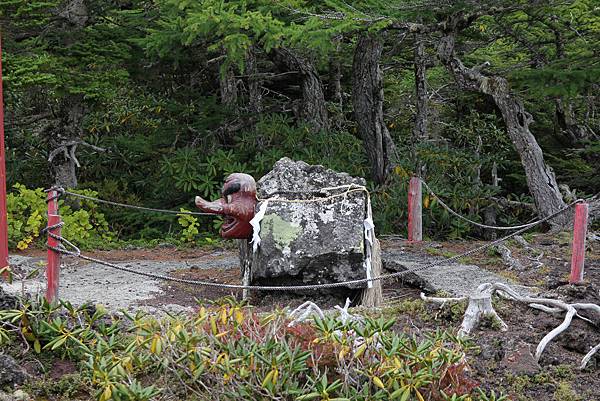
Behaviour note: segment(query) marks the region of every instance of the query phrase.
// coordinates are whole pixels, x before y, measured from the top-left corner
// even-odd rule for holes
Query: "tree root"
[[[542,338],[536,349],[535,358],[538,362],[547,345],[570,326],[573,318],[577,317],[588,322],[593,322],[588,318],[581,315],[581,311],[593,312],[600,316],[600,306],[595,304],[581,303],[569,304],[559,300],[526,296],[519,295],[514,289],[504,283],[486,283],[480,285],[474,293],[468,297],[454,298],[448,298],[428,297],[421,293],[421,297],[424,301],[441,304],[441,308],[447,303],[455,303],[468,300],[468,304],[458,336],[466,336],[479,324],[482,317],[489,316],[495,319],[499,322],[502,331],[506,331],[508,327],[497,314],[491,303],[492,296],[496,293],[508,299],[528,304],[531,307],[554,315],[566,312],[562,323]],[[600,343],[588,352],[581,362],[580,369],[584,369],[594,354],[600,350]]]
[[[579,368],[582,370],[586,367],[589,362],[594,354],[598,351],[600,350],[600,343],[599,343],[588,352],[583,358],[581,362],[581,364]]]
[[[544,252],[535,249],[521,236],[515,236],[514,239],[518,244],[526,250],[528,254],[536,256],[527,256],[527,258],[531,263],[526,266],[513,256],[511,250],[506,246],[502,244],[495,246],[495,250],[500,254],[503,261],[510,269],[521,270],[528,268],[538,269],[545,264],[540,260],[544,257]]]

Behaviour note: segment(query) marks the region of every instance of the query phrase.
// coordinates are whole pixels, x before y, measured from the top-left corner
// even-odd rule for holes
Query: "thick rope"
[[[408,274],[428,269],[469,256],[506,241],[526,231],[534,225],[528,225],[504,237],[457,255],[421,266],[399,272],[382,275],[368,279],[361,279],[332,283],[290,286],[261,286],[228,284],[178,278],[152,273],[143,272],[133,269],[108,262],[62,249],[49,248],[55,251],[68,255],[74,256],[119,270],[151,278],[192,285],[224,289],[239,290],[272,291],[289,291],[312,290],[336,288],[364,284],[370,282],[388,280],[394,278],[398,278]],[[536,222],[536,225],[551,219],[571,208],[576,204],[582,202],[582,200],[577,200],[556,212]],[[59,241],[65,241],[61,236]]]
[[[50,190],[58,191],[58,195],[51,199],[55,199],[62,194],[78,198],[83,199],[114,206],[133,209],[145,211],[169,214],[182,215],[194,215],[211,216],[215,216],[215,214],[211,213],[196,212],[186,211],[177,211],[164,209],[152,208],[127,204],[116,202],[106,200],[75,193],[66,190],[62,188],[58,187],[59,188],[51,188]]]
[[[65,226],[63,221],[58,223],[44,228],[40,230],[40,234],[47,232],[47,236],[56,240],[60,243],[58,249],[46,243],[48,249],[58,252],[78,257],[82,256],[79,248],[75,245],[63,237],[53,233],[52,230]],[[64,247],[63,243],[66,244],[75,251],[69,251]]]
[[[269,194],[267,198],[256,198],[260,202],[267,201],[271,202],[290,203],[306,203],[323,202],[340,197],[345,197],[349,194],[355,192],[365,192],[369,197],[370,195],[368,189],[362,185],[354,184],[348,184],[339,186],[322,188],[321,190],[315,191],[294,192],[288,191],[279,191]],[[324,195],[306,199],[287,199],[278,197],[278,195],[293,194],[299,194]],[[341,189],[346,189],[345,191],[335,194],[327,196],[328,191],[338,190]]]
[[[334,187],[328,187],[324,188],[319,191],[306,192],[312,194],[326,194],[328,191],[345,188],[346,190],[340,193],[332,195],[320,197],[315,197],[308,199],[288,199],[277,197],[278,194],[284,194],[284,192],[271,194],[269,198],[265,199],[257,198],[258,202],[267,201],[285,203],[306,203],[323,202],[340,197],[345,197],[349,194],[355,192],[364,192],[369,193],[366,187],[356,184],[351,184]],[[181,215],[190,215],[215,216],[215,214],[211,213],[184,211],[178,211],[138,206],[121,203],[97,198],[68,191],[60,187],[54,187],[45,191],[47,192],[54,190],[58,194],[47,200],[50,201],[59,198],[62,194],[74,197],[114,206],[153,212]]]
[[[513,226],[493,226],[480,223],[474,221],[462,215],[455,211],[446,204],[427,184],[424,180],[420,179],[422,183],[429,192],[438,202],[441,205],[450,213],[455,216],[471,224],[481,228],[501,230],[507,230],[507,231],[525,228],[532,227],[539,224],[544,221],[548,221],[548,218],[545,218],[521,225]],[[578,203],[582,200],[579,200],[575,203]]]

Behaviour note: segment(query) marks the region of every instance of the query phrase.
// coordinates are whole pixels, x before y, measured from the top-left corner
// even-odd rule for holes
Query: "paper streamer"
[[[374,223],[372,217],[372,211],[371,206],[370,199],[367,195],[367,216],[364,221],[365,252],[365,260],[363,264],[365,268],[366,272],[366,277],[369,281],[368,280],[367,284],[368,289],[373,287],[373,282],[371,281],[372,275],[372,265],[371,261],[372,257],[372,251],[374,235]]]
[[[259,210],[250,222],[250,223],[253,228],[253,234],[251,242],[253,245],[253,253],[256,252],[261,241],[260,234],[260,223],[264,216],[269,202],[270,201],[266,200],[260,204]]]

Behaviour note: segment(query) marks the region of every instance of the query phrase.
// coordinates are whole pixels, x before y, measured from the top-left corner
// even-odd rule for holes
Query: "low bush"
[[[9,247],[21,250],[26,249],[38,241],[41,231],[47,224],[47,209],[46,194],[41,188],[30,189],[23,185],[18,183],[13,186],[15,190],[7,195],[8,233]],[[96,203],[86,200],[67,201],[59,198],[58,205],[63,223],[62,234],[65,238],[75,240],[78,245],[84,249],[93,248],[114,240],[114,235],[109,228],[108,222]],[[97,196],[96,192],[89,190],[73,190],[73,192],[92,197]]]
[[[446,332],[436,331],[418,338],[396,333],[392,329],[394,320],[366,318],[355,321],[344,321],[331,317],[290,326],[286,311],[276,311],[266,314],[258,314],[251,308],[227,298],[209,307],[201,307],[193,314],[156,319],[141,313],[119,317],[109,315],[102,307],[88,305],[76,308],[68,303],[52,305],[43,300],[23,301],[19,309],[0,311],[0,338],[3,344],[22,342],[30,352],[46,353],[80,363],[81,388],[91,389],[91,396],[100,401],[117,400],[148,400],[160,396],[166,399],[218,399],[343,400],[484,400],[483,396],[475,391],[477,384],[468,377],[465,355],[468,343]]]

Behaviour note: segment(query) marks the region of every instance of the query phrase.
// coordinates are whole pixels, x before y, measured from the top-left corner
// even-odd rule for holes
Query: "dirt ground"
[[[576,318],[569,329],[548,345],[538,364],[533,357],[536,346],[543,337],[562,322],[562,316],[556,317],[515,302],[497,300],[496,305],[497,311],[508,326],[508,331],[503,332],[491,327],[483,327],[473,332],[473,342],[476,348],[467,355],[472,377],[483,387],[502,391],[515,401],[551,400],[562,401],[600,401],[600,355],[596,356],[583,372],[578,369],[582,358],[591,348],[600,342],[600,316],[594,316],[592,324]],[[492,252],[473,256],[462,262],[475,264],[521,284],[538,288],[542,295],[570,302],[586,302],[600,304],[600,255],[598,242],[588,244],[584,285],[568,285],[571,252],[569,235],[564,234],[527,237],[532,249],[526,249],[514,241],[507,244],[513,256],[523,264],[523,269],[509,269],[498,255]],[[396,330],[419,335],[428,330],[443,329],[456,330],[462,321],[464,306],[441,308],[420,302],[419,288],[412,288],[397,280],[384,282],[384,300],[386,307],[382,313],[397,318]],[[384,250],[400,248],[410,253],[448,257],[478,246],[483,242],[470,241],[412,244],[396,240],[386,240],[382,245]],[[196,304],[194,298],[205,301],[229,295],[240,297],[241,293],[207,288],[194,288],[169,284],[163,295],[155,299],[156,303],[177,301],[192,306]],[[217,269],[183,269],[173,273],[180,277],[239,284],[239,270],[235,267],[224,271]],[[260,294],[250,301],[260,309],[288,306],[294,307],[306,300],[315,300],[315,295],[291,296]],[[340,302],[323,297],[316,297],[318,303],[325,308]],[[188,251],[174,252],[169,257],[189,257]],[[155,257],[166,257],[164,253]]]
[[[600,353],[594,357],[583,372],[578,369],[582,357],[594,346],[600,343],[600,316],[590,316],[592,323],[575,318],[569,329],[548,345],[538,364],[532,356],[539,341],[562,322],[562,316],[555,316],[512,301],[497,300],[495,306],[499,314],[508,326],[508,331],[502,332],[493,327],[479,328],[472,333],[472,341],[476,347],[469,352],[467,359],[473,379],[483,387],[507,393],[513,401],[600,401]],[[462,262],[477,265],[523,285],[537,287],[542,295],[571,302],[586,302],[600,304],[600,244],[596,241],[588,244],[584,284],[575,286],[568,284],[571,251],[569,234],[526,236],[531,248],[526,248],[514,241],[506,244],[523,266],[519,269],[507,267],[498,254],[491,252],[472,256]],[[420,336],[428,330],[447,329],[457,331],[465,309],[464,305],[440,307],[422,302],[419,297],[420,289],[410,287],[399,281],[385,281],[384,286],[384,308],[376,312],[398,319],[394,329]],[[176,277],[235,284],[240,283],[240,273],[237,264],[226,267],[186,267],[186,260],[209,262],[215,258],[215,250],[160,248],[93,252],[92,256],[116,262],[136,260],[181,262],[182,268],[170,273]],[[166,304],[176,304],[191,308],[227,296],[242,297],[240,292],[159,282],[163,292],[146,302],[158,308]],[[415,255],[450,257],[482,244],[475,241],[409,244],[403,240],[382,240],[383,251],[400,249]],[[287,306],[294,307],[308,299],[315,301],[322,307],[330,307],[340,302],[326,296],[304,295],[257,294],[251,299],[251,303],[261,310]],[[218,255],[235,256],[235,249],[216,250]],[[41,252],[33,251],[28,256],[42,256]]]
[[[499,314],[508,326],[508,331],[503,332],[491,327],[481,328],[472,333],[473,340],[478,349],[470,353],[468,360],[472,370],[473,378],[483,386],[503,391],[516,401],[548,400],[565,401],[600,401],[600,355],[596,355],[583,371],[578,369],[582,357],[594,346],[600,343],[600,316],[591,316],[591,324],[576,318],[567,330],[548,345],[538,364],[532,356],[540,340],[563,321],[563,316],[556,317],[515,302],[498,300],[495,306]],[[471,257],[463,262],[475,264],[524,285],[537,287],[543,296],[562,299],[567,302],[600,303],[600,244],[596,241],[587,245],[584,284],[575,286],[568,284],[571,253],[571,239],[566,233],[555,235],[537,235],[526,238],[532,249],[527,249],[513,241],[507,244],[513,255],[523,265],[522,269],[507,268],[500,256],[491,252]],[[405,306],[400,305],[397,329],[414,333],[422,330],[440,328],[457,328],[462,320],[463,306],[441,308],[425,304],[425,311],[405,302]],[[461,241],[432,244],[410,245],[405,243],[387,242],[383,248],[401,246],[416,253],[449,257],[475,247],[482,243]],[[542,252],[541,265],[535,262]]]

